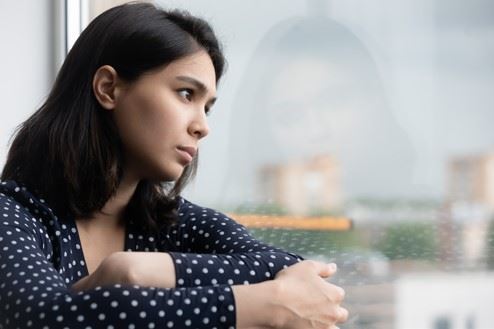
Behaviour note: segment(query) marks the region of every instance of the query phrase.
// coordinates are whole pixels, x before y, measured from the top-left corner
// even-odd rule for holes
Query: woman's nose
[[[209,131],[209,126],[207,122],[206,116],[203,112],[201,115],[196,116],[194,120],[190,123],[189,128],[189,134],[190,134],[200,139],[208,135]]]

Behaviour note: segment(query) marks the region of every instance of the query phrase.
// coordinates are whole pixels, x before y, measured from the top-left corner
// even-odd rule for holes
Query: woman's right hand
[[[340,306],[345,294],[343,289],[324,280],[336,272],[336,265],[310,260],[306,260],[293,265],[277,273],[273,282],[277,285],[274,301],[277,310],[276,319],[274,325],[275,328],[291,329],[311,329],[315,328],[326,329],[335,329],[337,323],[346,321],[349,312],[344,308]]]

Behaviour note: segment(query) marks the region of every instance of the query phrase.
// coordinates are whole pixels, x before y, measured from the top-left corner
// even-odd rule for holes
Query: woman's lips
[[[196,148],[188,146],[178,146],[177,149],[183,160],[189,163],[192,161],[197,152]]]

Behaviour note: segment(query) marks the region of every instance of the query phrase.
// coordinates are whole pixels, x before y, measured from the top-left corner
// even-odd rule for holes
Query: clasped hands
[[[300,329],[304,328],[337,329],[336,324],[348,320],[348,311],[340,305],[344,298],[345,293],[343,289],[327,281],[336,271],[336,265],[310,260],[305,260],[288,267],[278,272],[274,279],[253,285],[263,289],[271,289],[272,294],[268,302],[275,312],[266,328]],[[168,253],[146,252],[117,252],[104,259],[95,271],[72,285],[71,290],[76,291],[82,291],[105,285],[122,284],[137,285],[145,287],[174,288],[176,279],[173,259]],[[251,291],[254,295],[257,290],[253,287]],[[240,290],[236,293],[240,294]]]

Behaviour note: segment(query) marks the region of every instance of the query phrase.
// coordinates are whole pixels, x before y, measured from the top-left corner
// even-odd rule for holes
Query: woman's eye
[[[178,91],[179,95],[183,98],[189,101],[193,100],[192,99],[193,91],[190,89],[182,89]]]

